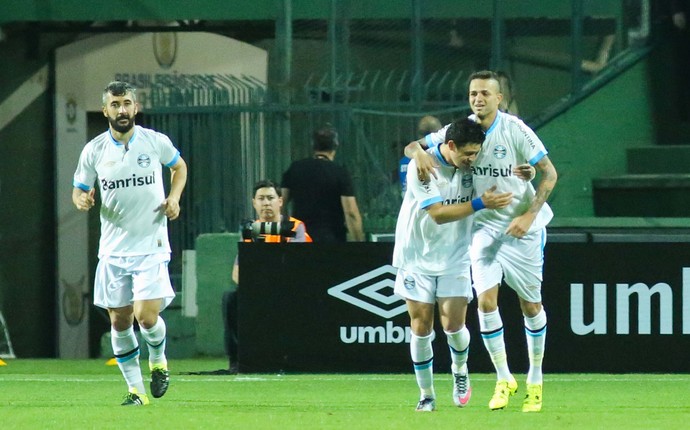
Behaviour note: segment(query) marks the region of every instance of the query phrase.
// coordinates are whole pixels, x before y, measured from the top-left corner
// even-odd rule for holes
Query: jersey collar
[[[135,140],[138,134],[137,126],[136,125],[133,127],[134,131],[130,139],[127,144],[131,149],[131,145]],[[112,130],[108,127],[108,134],[112,143],[113,143],[117,146],[124,146],[123,144],[114,138],[112,134]]]
[[[433,153],[433,154],[442,166],[455,167],[446,161],[442,154],[440,149],[443,144],[445,144],[445,142],[441,144],[436,146],[432,149]]]
[[[497,114],[493,122],[490,127],[486,130],[485,135],[489,134],[497,127],[499,122],[505,114],[501,111],[497,109]],[[474,121],[477,122],[477,116],[474,114],[470,114],[469,118]]]
[[[497,114],[493,122],[490,127],[486,130],[485,134],[488,135],[498,126],[499,120],[500,122],[504,114],[504,113],[499,110],[497,110]]]

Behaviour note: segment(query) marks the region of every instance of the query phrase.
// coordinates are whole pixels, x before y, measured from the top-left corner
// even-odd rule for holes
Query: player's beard
[[[134,118],[126,114],[118,115],[116,118],[108,117],[109,124],[114,130],[120,133],[126,133],[132,129],[134,125]],[[121,124],[119,121],[123,119],[127,119],[127,122],[125,124]]]

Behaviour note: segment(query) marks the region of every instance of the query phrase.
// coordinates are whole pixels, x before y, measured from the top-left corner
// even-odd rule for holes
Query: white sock
[[[450,351],[451,361],[452,359],[451,369],[454,374],[460,373],[462,371],[466,372],[466,366],[469,349],[470,339],[470,333],[465,325],[461,329],[455,332],[445,332]]]
[[[111,327],[111,343],[116,360],[119,368],[124,377],[129,389],[135,388],[139,394],[146,394],[139,362],[139,346],[133,327],[123,331],[117,331]]]
[[[495,311],[487,313],[478,311],[482,340],[490,356],[496,370],[498,380],[506,380],[510,381],[512,377],[507,361],[507,356],[504,339],[504,330],[502,321],[498,308]]]
[[[140,327],[141,334],[148,347],[149,357],[149,362],[150,366],[160,365],[167,369],[167,362],[165,354],[166,338],[166,326],[164,320],[159,316],[156,323],[151,328],[147,329]]]
[[[433,384],[433,353],[432,342],[435,336],[434,331],[430,335],[423,337],[418,336],[413,333],[411,334],[410,351],[416,378],[422,397],[435,398],[435,394]]]
[[[527,342],[530,365],[527,377],[527,384],[541,384],[543,381],[542,364],[545,350],[545,341],[547,329],[547,317],[543,308],[538,314],[532,318],[524,317],[525,330]]]

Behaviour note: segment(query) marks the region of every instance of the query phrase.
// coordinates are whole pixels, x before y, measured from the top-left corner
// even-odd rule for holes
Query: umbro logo
[[[328,294],[362,309],[387,319],[390,319],[407,311],[404,300],[394,294],[395,277],[397,273],[397,269],[390,265],[385,265],[378,268],[332,287],[328,289]]]

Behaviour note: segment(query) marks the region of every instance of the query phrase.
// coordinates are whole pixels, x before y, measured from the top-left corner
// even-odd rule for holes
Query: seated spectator
[[[294,242],[312,242],[304,223],[297,219],[289,217],[287,227],[283,223],[284,219],[281,214],[283,204],[283,200],[280,187],[276,184],[269,180],[261,180],[254,186],[252,203],[257,215],[256,221],[242,229],[243,242],[289,243]],[[219,374],[239,374],[238,349],[238,312],[237,289],[232,289],[225,292],[223,296],[222,308],[224,324],[224,342],[229,361],[228,370],[215,371]],[[274,234],[261,234],[261,223],[281,223],[281,229]],[[239,289],[239,270],[238,257],[233,264],[232,279]]]

